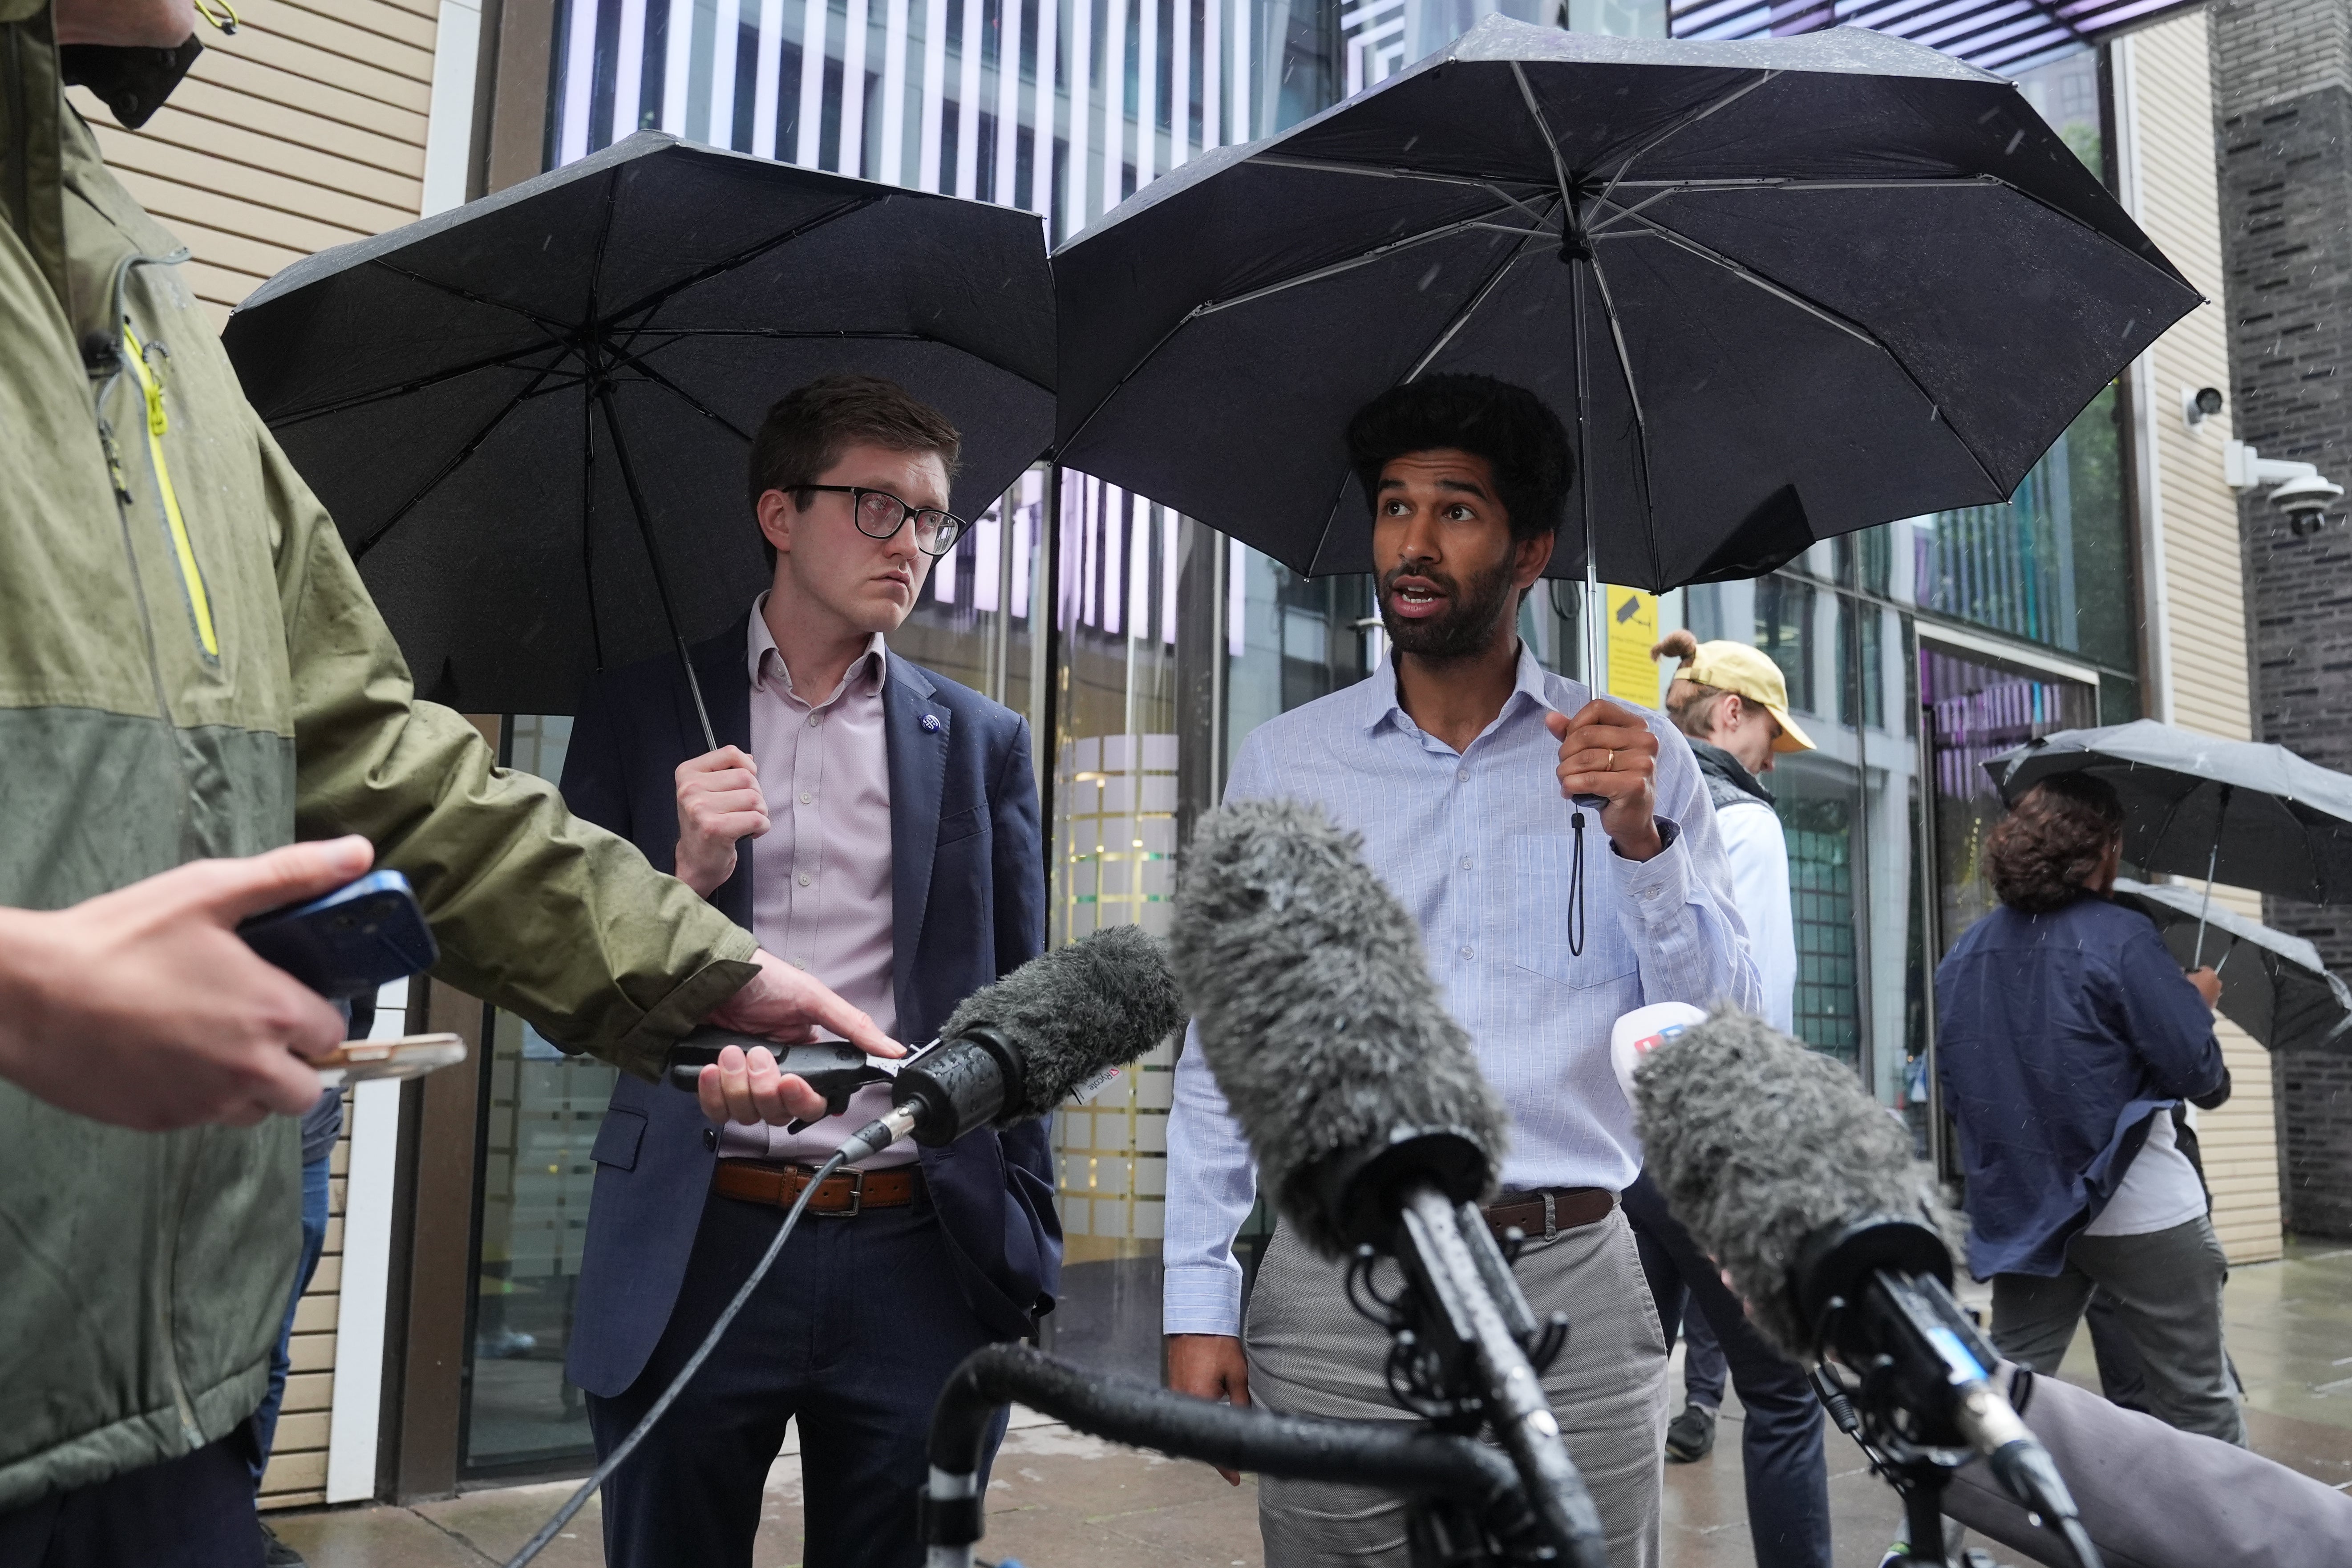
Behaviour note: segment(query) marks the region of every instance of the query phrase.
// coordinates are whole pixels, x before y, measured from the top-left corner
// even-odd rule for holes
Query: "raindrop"
[[[1422,276],[1417,284],[1417,290],[1425,292],[1440,275],[1443,264],[1433,263]]]

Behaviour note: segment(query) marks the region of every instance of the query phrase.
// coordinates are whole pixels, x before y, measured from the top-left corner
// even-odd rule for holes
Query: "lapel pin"
[[[934,713],[925,712],[920,719],[920,727],[928,732],[938,733],[943,729],[940,720]]]

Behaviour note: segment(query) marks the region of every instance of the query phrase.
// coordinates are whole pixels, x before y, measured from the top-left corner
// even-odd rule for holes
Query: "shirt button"
[[[808,887],[811,883],[812,879],[809,874],[802,873],[797,878],[798,884],[803,887]]]
[[[816,727],[821,724],[823,717],[822,713],[812,713],[807,721],[809,727]]]
[[[1472,946],[1465,945],[1460,950],[1460,956],[1466,961],[1475,957],[1475,951]]]
[[[1470,775],[1468,770],[1465,768],[1457,771],[1457,782],[1468,782]]]
[[[814,798],[813,793],[803,791],[799,796],[800,803],[804,805],[811,804]]]
[[[1461,867],[1465,869],[1473,868],[1473,858],[1465,855],[1461,861]]]

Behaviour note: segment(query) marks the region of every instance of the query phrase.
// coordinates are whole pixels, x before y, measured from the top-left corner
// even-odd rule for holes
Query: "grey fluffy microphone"
[[[1444,1010],[1423,960],[1419,932],[1403,909],[1358,858],[1359,837],[1335,828],[1318,808],[1283,800],[1227,805],[1202,817],[1183,859],[1171,945],[1175,969],[1198,1026],[1201,1048],[1256,1158],[1261,1185],[1296,1233],[1327,1257],[1340,1258],[1369,1237],[1333,1190],[1368,1153],[1386,1148],[1399,1129],[1447,1129],[1461,1135],[1457,1202],[1487,1197],[1506,1145],[1506,1111],[1477,1068],[1465,1031]]]
[[[1262,1183],[1292,1231],[1326,1256],[1342,1257],[1360,1245],[1397,1258],[1408,1279],[1406,1315],[1448,1347],[1431,1365],[1438,1394],[1480,1414],[1512,1457],[1535,1514],[1562,1559],[1581,1568],[1606,1561],[1599,1516],[1570,1459],[1528,1352],[1541,1333],[1474,1201],[1490,1194],[1505,1142],[1505,1110],[1479,1072],[1466,1036],[1442,1007],[1411,918],[1356,854],[1361,840],[1335,827],[1317,807],[1264,800],[1225,806],[1202,817],[1182,862],[1171,951],[1208,1064],[1255,1155]]]
[[[1004,1127],[1047,1115],[1067,1097],[1118,1066],[1139,1058],[1183,1024],[1183,1007],[1163,944],[1137,926],[1108,927],[1074,944],[1047,952],[969,997],[951,1014],[936,1044],[904,1062],[892,1081],[893,1110],[858,1131],[842,1145],[852,1163],[908,1135],[927,1145],[945,1144],[982,1125]]]
[[[1912,1158],[1909,1132],[1867,1094],[1853,1071],[1736,1009],[1724,1008],[1646,1056],[1633,1072],[1636,1122],[1650,1171],[1673,1213],[1723,1268],[1759,1331],[1791,1360],[1809,1363],[1826,1351],[1865,1376],[1864,1400],[1879,1406],[1880,1431],[1916,1450],[1958,1443],[1979,1453],[2021,1503],[2047,1517],[2087,1568],[2098,1561],[2055,1465],[1990,1380],[1994,1353],[1949,1294],[1958,1222],[1937,1194],[1929,1168]],[[1932,1464],[1912,1466],[1910,1486],[1931,1497],[1943,1482],[1921,1485]],[[1915,1547],[1934,1538],[1914,1530]]]

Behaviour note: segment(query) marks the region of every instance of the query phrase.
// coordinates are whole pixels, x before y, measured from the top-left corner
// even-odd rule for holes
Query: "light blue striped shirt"
[[[1609,1063],[1610,1029],[1619,1015],[1654,1002],[1731,1000],[1753,1012],[1762,1000],[1706,784],[1684,739],[1656,713],[1642,714],[1659,740],[1655,815],[1680,830],[1669,848],[1644,863],[1617,856],[1592,813],[1586,817],[1588,932],[1580,956],[1570,948],[1568,893],[1575,850],[1570,806],[1556,782],[1559,744],[1543,724],[1547,710],[1573,715],[1590,698],[1584,685],[1544,670],[1522,646],[1515,689],[1497,719],[1461,753],[1420,730],[1396,701],[1393,670],[1386,662],[1366,680],[1271,721],[1247,736],[1234,763],[1225,799],[1289,797],[1321,804],[1338,825],[1363,835],[1363,857],[1418,922],[1433,977],[1513,1118],[1504,1187],[1627,1186],[1643,1163],[1630,1108]],[[1255,1164],[1190,1033],[1178,1063],[1168,1129],[1164,1331],[1235,1335],[1240,1330],[1242,1276],[1231,1242],[1255,1201]]]

